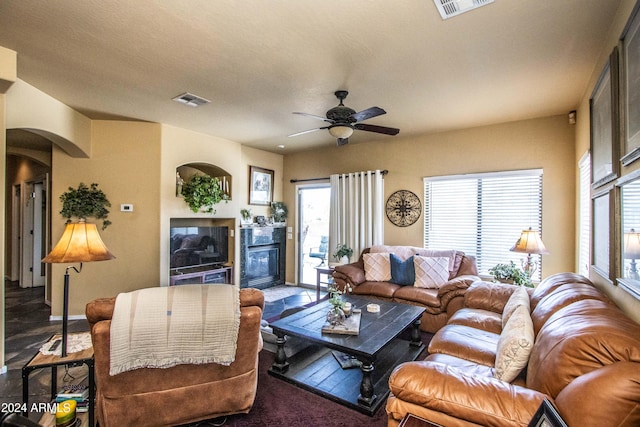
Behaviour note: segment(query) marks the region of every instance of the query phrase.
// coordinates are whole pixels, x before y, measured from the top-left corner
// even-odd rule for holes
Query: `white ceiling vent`
[[[443,20],[456,16],[460,14],[494,2],[494,0],[433,0]]]
[[[173,98],[173,100],[191,107],[197,107],[206,104],[211,102],[204,98],[195,95],[190,93],[184,93]]]

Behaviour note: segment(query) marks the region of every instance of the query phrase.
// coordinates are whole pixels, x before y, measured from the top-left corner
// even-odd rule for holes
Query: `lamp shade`
[[[628,233],[624,233],[624,251],[623,255],[625,259],[640,259],[640,233],[634,231],[636,230],[632,229]]]
[[[352,127],[344,125],[338,125],[336,126],[332,126],[328,128],[329,132],[333,137],[343,139],[349,138],[353,133],[354,131]]]
[[[48,255],[41,260],[45,263],[77,263],[109,260],[115,257],[108,249],[101,239],[95,224],[85,222],[81,221],[76,223],[67,223],[62,236],[58,242]]]
[[[523,230],[520,237],[515,244],[509,251],[518,252],[532,254],[547,254],[549,253],[542,241],[537,231],[535,231],[530,228],[527,230]]]

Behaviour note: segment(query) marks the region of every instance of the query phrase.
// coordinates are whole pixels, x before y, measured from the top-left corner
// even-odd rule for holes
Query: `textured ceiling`
[[[323,125],[318,119],[290,114],[295,111],[321,115],[338,103],[333,91],[346,88],[350,93],[344,104],[358,111],[377,105],[388,112],[365,123],[401,128],[399,137],[356,131],[350,143],[392,139],[404,136],[566,113],[576,108],[585,91],[620,0],[501,0],[443,22],[432,0],[243,0],[132,0],[1,0],[0,5],[0,45],[18,52],[18,77],[92,118],[122,118],[165,123],[232,140],[249,146],[277,152],[286,152],[336,144],[326,130],[287,139],[287,135]],[[187,91],[213,101],[205,106],[190,108],[170,99]]]

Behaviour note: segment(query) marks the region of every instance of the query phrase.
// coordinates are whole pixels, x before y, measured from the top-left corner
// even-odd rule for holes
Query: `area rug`
[[[272,302],[289,297],[290,296],[298,294],[302,292],[307,291],[307,289],[296,286],[282,285],[268,288],[263,290],[265,302]]]
[[[274,354],[263,350],[259,355],[259,369],[257,395],[254,405],[249,414],[242,414],[230,416],[224,425],[233,427],[256,426],[274,427],[287,426],[307,426],[311,427],[318,426],[328,427],[339,426],[375,426],[383,427],[387,426],[387,416],[383,405],[373,418],[299,388],[271,376],[267,372],[273,362]],[[205,427],[212,424],[201,423],[200,427]]]

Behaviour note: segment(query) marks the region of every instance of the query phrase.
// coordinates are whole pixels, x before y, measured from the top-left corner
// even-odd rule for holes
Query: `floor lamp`
[[[526,263],[523,263],[523,269],[529,278],[531,278],[536,269],[536,264],[532,259],[531,254],[548,254],[549,252],[544,245],[538,232],[530,228],[527,230],[523,230],[519,238],[514,246],[509,250],[514,252],[527,253]]]
[[[89,262],[109,260],[115,258],[110,252],[101,239],[95,224],[80,221],[76,223],[67,223],[62,236],[58,242],[48,255],[41,261],[45,263],[80,263],[79,269],[73,266],[68,266],[65,271],[64,280],[63,321],[63,326],[61,344],[61,357],[67,357],[67,335],[68,313],[69,285],[69,270],[72,269],[79,273],[82,271],[82,263]]]
[[[640,275],[639,275],[636,263],[636,259],[640,259],[640,234],[633,229],[631,229],[629,233],[624,233],[624,251],[623,255],[625,259],[630,259],[631,261],[629,271],[629,278],[635,280],[640,280]]]

